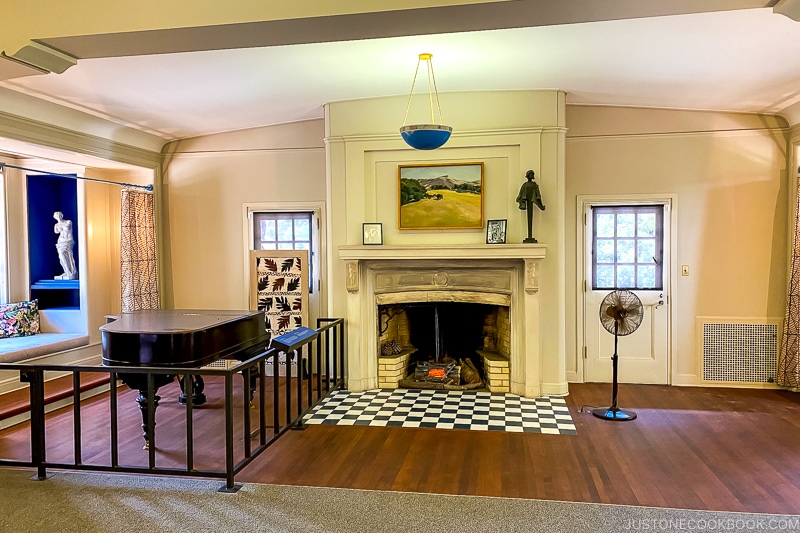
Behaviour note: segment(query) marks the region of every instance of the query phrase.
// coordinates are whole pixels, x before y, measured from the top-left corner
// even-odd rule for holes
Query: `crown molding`
[[[149,168],[159,168],[162,162],[162,157],[160,153],[117,142],[106,138],[84,133],[26,118],[0,111],[0,136],[6,137],[54,149],[82,154],[127,164]]]

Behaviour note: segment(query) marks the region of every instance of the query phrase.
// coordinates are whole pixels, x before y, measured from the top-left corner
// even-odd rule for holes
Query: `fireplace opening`
[[[423,302],[378,306],[379,324],[379,386],[386,388],[402,387],[459,390],[487,388],[491,391],[509,392],[509,358],[510,336],[509,307],[479,303],[451,302]]]

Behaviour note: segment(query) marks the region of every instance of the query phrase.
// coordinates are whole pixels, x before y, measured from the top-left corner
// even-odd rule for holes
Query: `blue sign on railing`
[[[296,329],[279,336],[272,339],[270,346],[284,352],[292,351],[296,347],[312,339],[318,335],[317,331],[304,327],[300,327]]]

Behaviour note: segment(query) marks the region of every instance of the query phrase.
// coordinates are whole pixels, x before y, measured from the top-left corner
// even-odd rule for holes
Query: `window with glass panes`
[[[593,206],[592,289],[626,289],[659,290],[663,288],[662,270],[663,256],[663,205],[648,205],[644,206]]]
[[[312,212],[253,212],[254,233],[254,250],[308,250],[310,259],[312,254]],[[309,260],[309,284],[310,292],[313,292],[313,259]]]

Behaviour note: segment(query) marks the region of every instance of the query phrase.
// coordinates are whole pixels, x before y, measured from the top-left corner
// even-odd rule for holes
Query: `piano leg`
[[[142,422],[141,426],[143,430],[143,436],[145,443],[142,450],[149,450],[151,441],[151,436],[148,427],[148,411],[150,407],[147,400],[147,389],[139,390],[139,396],[135,399],[141,412],[143,422]],[[154,394],[154,401],[152,407],[154,411],[158,406],[159,401],[161,397]],[[154,417],[153,431],[154,433],[156,423]]]
[[[132,389],[138,390],[139,394],[136,400],[142,416],[142,421],[143,437],[145,442],[143,449],[148,450],[153,437],[148,427],[148,419],[150,406],[148,404],[147,397],[148,389],[146,376],[143,374],[120,374],[120,379]],[[155,431],[155,411],[161,398],[157,394],[159,388],[173,381],[175,377],[174,375],[155,374],[153,384],[154,388],[153,392],[154,400],[152,407],[154,416],[153,419],[153,434]]]
[[[207,399],[205,394],[203,393],[204,389],[204,381],[201,375],[197,375],[193,376],[190,376],[192,384],[192,403],[195,407],[206,403]],[[186,405],[186,389],[184,385],[186,376],[178,378],[182,392],[179,396],[178,400],[181,405]]]

